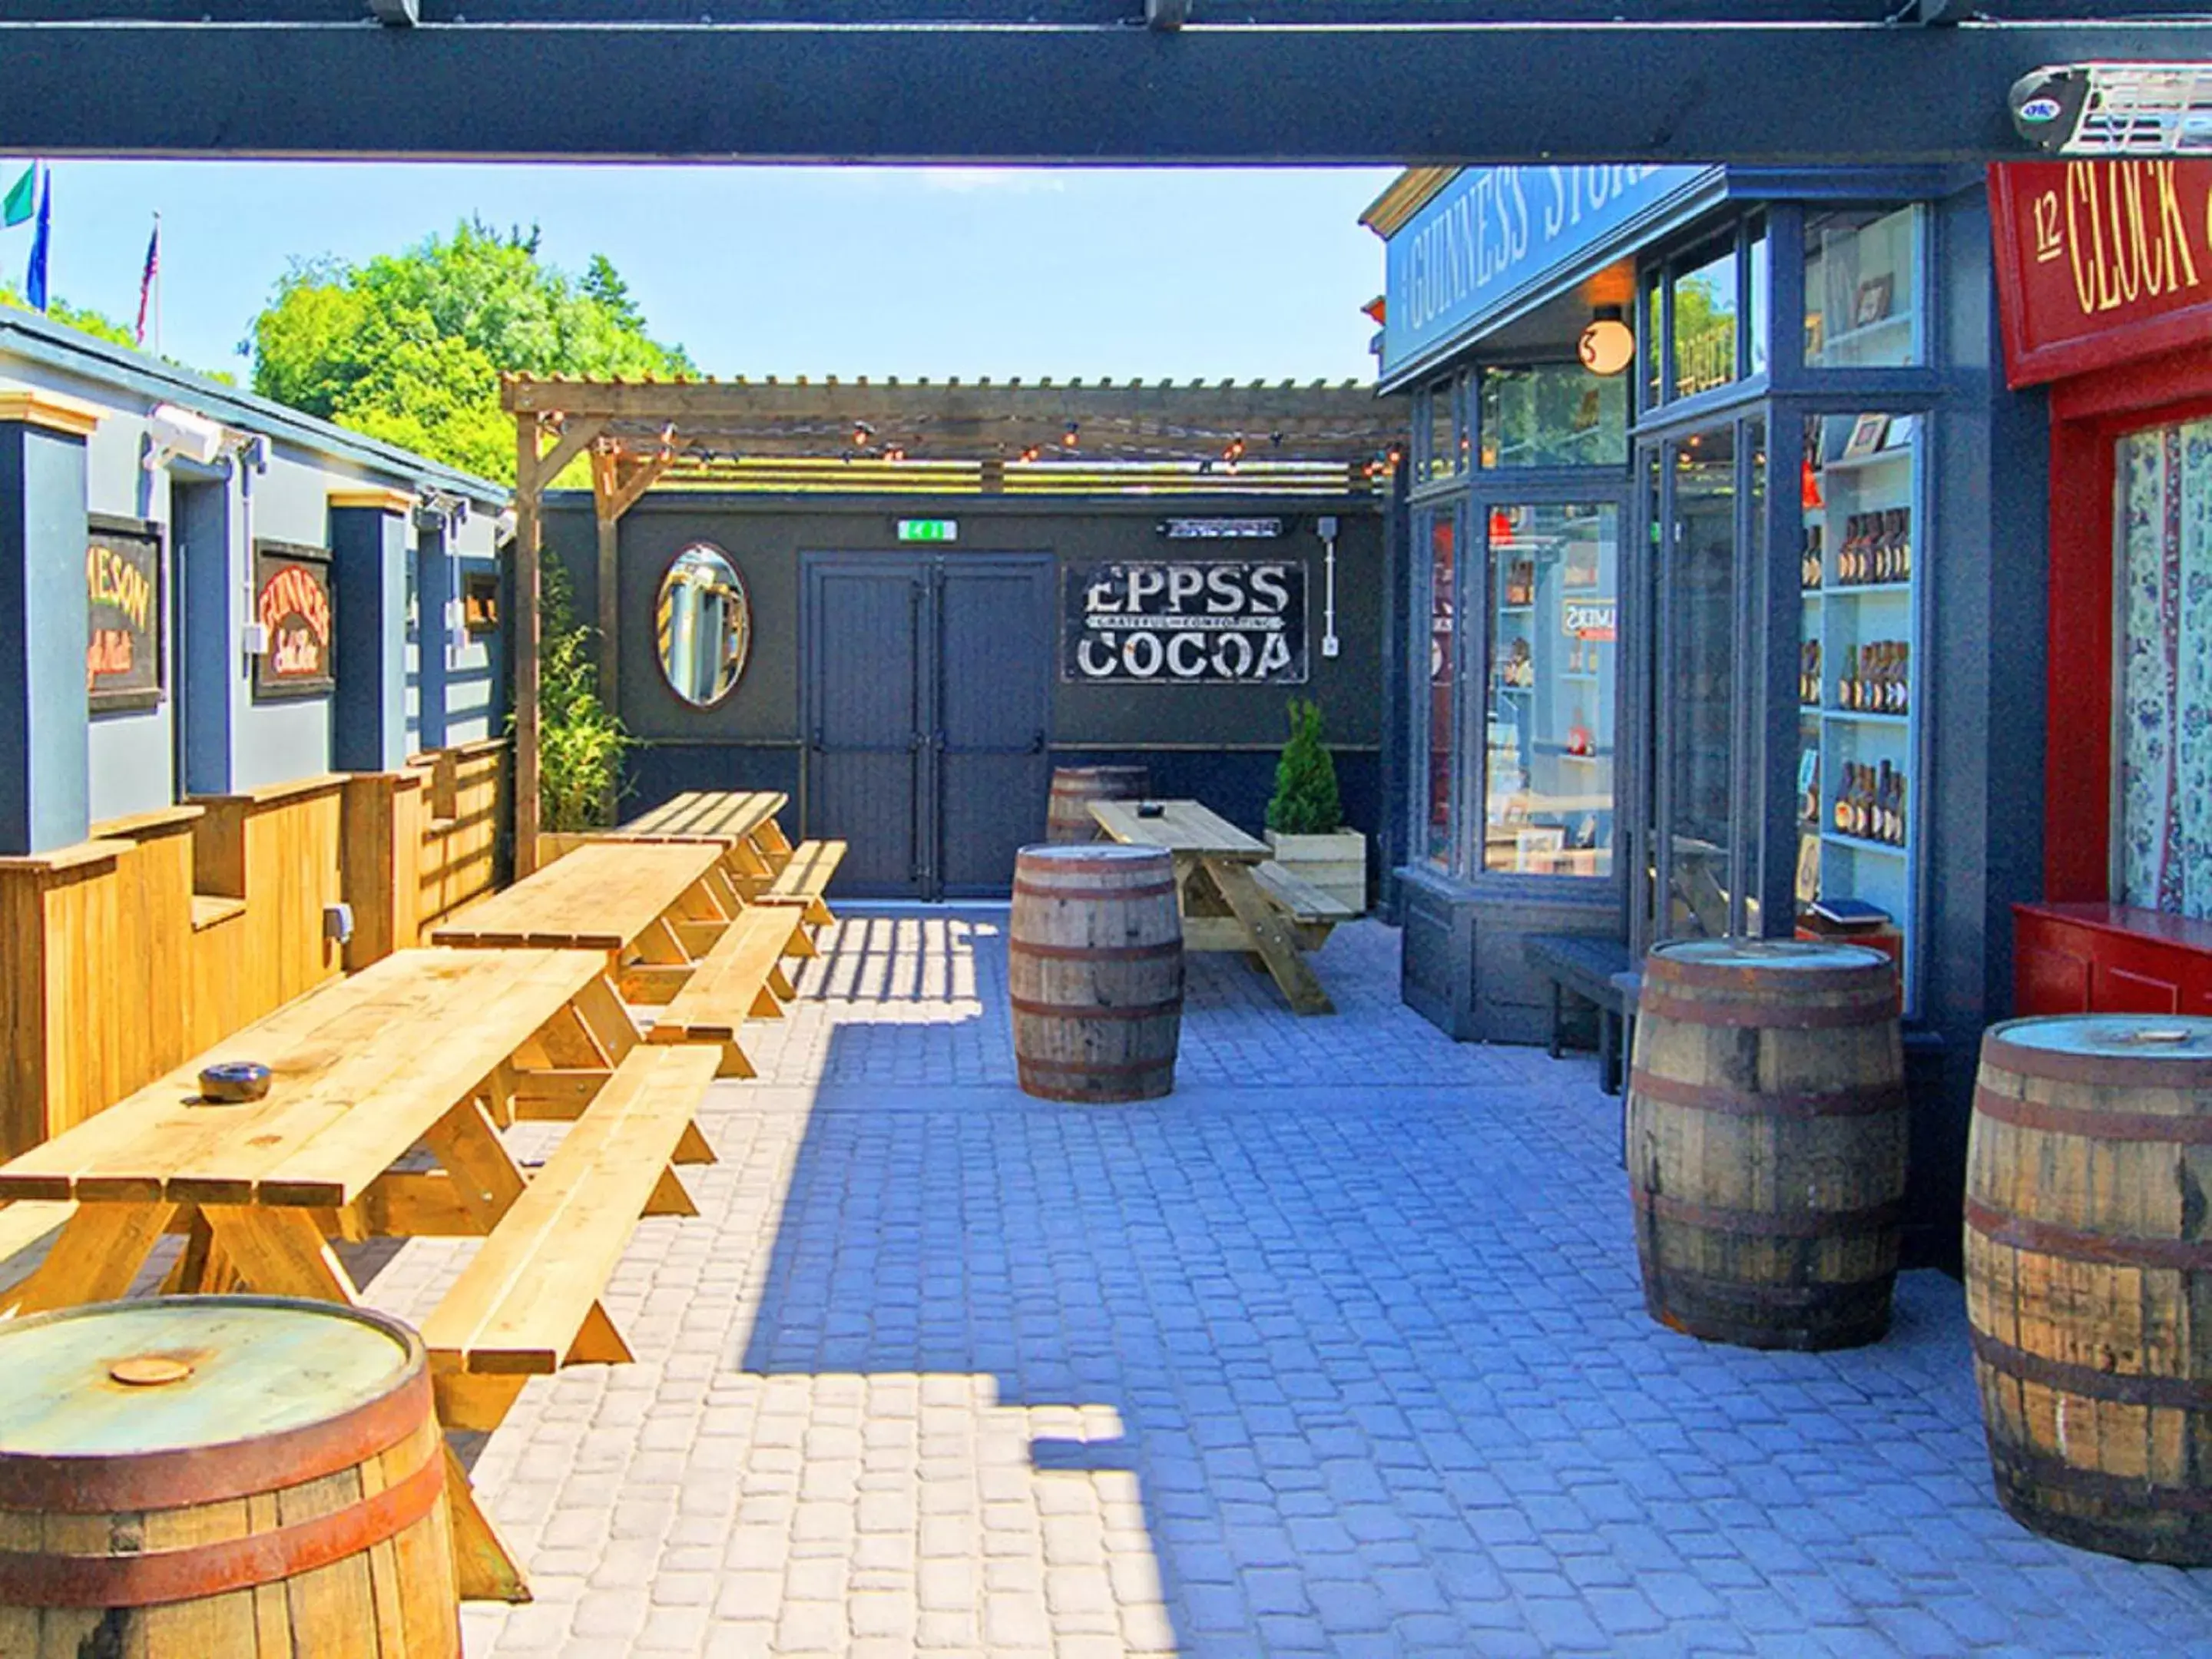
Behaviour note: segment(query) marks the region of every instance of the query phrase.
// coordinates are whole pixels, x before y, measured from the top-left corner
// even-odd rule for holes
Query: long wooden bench
[[[1619,940],[1589,935],[1534,934],[1523,939],[1525,959],[1551,982],[1551,1026],[1549,1054],[1555,1059],[1560,1056],[1564,1030],[1563,992],[1571,993],[1590,1004],[1596,1012],[1601,1089],[1608,1094],[1620,1093],[1622,1062],[1626,1049],[1626,1026],[1632,1003],[1620,981],[1630,975],[1632,962],[1627,945]]]
[[[687,981],[655,1015],[647,1042],[653,1044],[714,1043],[720,1057],[717,1076],[748,1078],[757,1074],[737,1039],[739,1026],[747,1019],[777,1019],[795,992],[781,965],[793,936],[801,934],[807,922],[792,905],[763,903],[742,910],[696,966]]]
[[[1356,919],[1359,913],[1351,906],[1273,860],[1252,866],[1254,879],[1287,915],[1297,931],[1300,947],[1307,951],[1319,948],[1336,925]]]
[[[809,841],[798,844],[757,899],[763,904],[804,905],[807,924],[817,928],[836,921],[823,896],[848,850],[848,843],[843,840]]]
[[[598,1300],[641,1214],[696,1214],[671,1164],[716,1070],[717,1052],[707,1047],[641,1047],[632,1049],[540,1170],[528,1182],[421,1328],[431,1359],[441,1419],[448,1429],[490,1430],[504,1419],[526,1378],[581,1363],[623,1363],[633,1356]]]

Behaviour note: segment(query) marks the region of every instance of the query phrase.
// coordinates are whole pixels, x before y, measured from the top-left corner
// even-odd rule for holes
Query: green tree
[[[1340,787],[1332,756],[1323,742],[1323,715],[1318,702],[1292,697],[1288,703],[1289,738],[1279,757],[1273,795],[1266,811],[1267,827],[1281,834],[1327,835],[1342,827]]]
[[[51,296],[46,315],[51,320],[114,344],[139,349],[132,329],[94,309],[76,307],[57,297]],[[33,310],[20,289],[9,283],[0,283],[0,307],[24,311]],[[227,374],[193,369],[173,358],[163,357],[162,361],[225,384],[234,384],[234,378]]]
[[[501,373],[635,378],[690,374],[693,365],[681,349],[651,339],[641,313],[611,262],[598,255],[580,279],[539,261],[537,228],[498,233],[477,220],[406,250],[355,265],[331,259],[295,262],[252,325],[255,390],[307,412],[487,477],[510,480],[514,475],[514,427],[498,406]]]

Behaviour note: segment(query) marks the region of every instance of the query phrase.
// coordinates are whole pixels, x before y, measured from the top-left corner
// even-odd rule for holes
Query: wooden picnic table
[[[1268,844],[1247,834],[1193,799],[1154,801],[1094,800],[1089,805],[1092,816],[1109,836],[1115,842],[1162,847],[1172,855],[1182,912],[1185,950],[1244,952],[1257,955],[1296,1013],[1334,1013],[1334,1005],[1301,953],[1301,939],[1292,918],[1255,873],[1272,855]],[[1160,808],[1157,816],[1140,815],[1140,808]]]
[[[355,1304],[360,1291],[329,1245],[333,1237],[489,1235],[529,1183],[496,1130],[514,1115],[575,1119],[639,1043],[636,1030],[608,978],[608,957],[597,950],[403,950],[356,975],[324,984],[93,1117],[0,1167],[0,1200],[62,1200],[76,1204],[38,1269],[0,1297],[0,1316],[123,1297],[164,1231],[185,1231],[188,1243],[162,1288],[183,1292],[231,1289]],[[503,1595],[520,1583],[520,1572],[478,1510],[458,1464],[448,1467],[465,1595]],[[199,1070],[221,1060],[254,1060],[273,1073],[265,1097],[234,1104],[201,1099]],[[694,1127],[678,1163],[710,1157]],[[408,1156],[420,1145],[441,1167],[424,1170]]]
[[[687,964],[695,954],[677,928],[681,921],[727,923],[738,901],[721,876],[720,851],[711,844],[683,842],[632,844],[595,840],[584,842],[530,876],[468,908],[432,933],[434,945],[469,948],[532,946],[633,952],[644,962]]]
[[[748,901],[760,895],[788,863],[793,848],[776,820],[789,801],[785,793],[769,791],[687,791],[608,832],[616,839],[651,842],[708,842],[720,848],[731,878]]]

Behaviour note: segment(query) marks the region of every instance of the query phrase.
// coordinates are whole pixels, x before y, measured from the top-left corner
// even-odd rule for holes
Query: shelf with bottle
[[[1903,720],[1910,715],[1911,646],[1903,640],[1878,640],[1844,648],[1829,707],[1830,712],[1869,718],[1885,716]]]
[[[1534,601],[1536,583],[1535,562],[1532,559],[1516,559],[1506,563],[1501,574],[1502,613],[1525,612],[1532,608]]]
[[[1802,641],[1798,696],[1801,708],[1818,708],[1821,701],[1821,641],[1817,638]]]
[[[1905,778],[1902,769],[1885,759],[1877,766],[1869,763],[1844,763],[1831,805],[1825,835],[1838,836],[1848,843],[1880,847],[1903,855],[1909,826]]]
[[[1846,517],[1844,539],[1833,551],[1831,586],[1838,589],[1907,585],[1911,582],[1913,563],[1913,530],[1911,508],[1908,506],[1895,506],[1851,514]]]

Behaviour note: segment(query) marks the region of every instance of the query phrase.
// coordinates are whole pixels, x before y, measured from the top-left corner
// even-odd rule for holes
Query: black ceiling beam
[[[404,7],[422,24],[749,25],[925,24],[969,27],[994,23],[1141,27],[1151,9],[1147,0],[366,0],[370,9]],[[1288,27],[1406,25],[1432,28],[1457,25],[1557,22],[1719,23],[1881,22],[1897,12],[1897,0],[1192,0],[1186,21],[1194,25]],[[362,21],[364,0],[0,0],[0,21],[348,24]],[[2178,9],[2170,0],[1959,0],[1948,7],[1952,17],[2007,22],[2066,22],[2172,19]]]
[[[2039,64],[2089,60],[2212,59],[2212,22],[1984,24],[1930,30],[1857,24],[1270,27],[841,26],[432,24],[418,27],[387,29],[359,13],[354,24],[104,24],[0,22],[9,96],[0,102],[0,153],[799,161],[1347,163],[1522,161],[1954,162],[2024,156],[2005,109],[2006,89]]]

